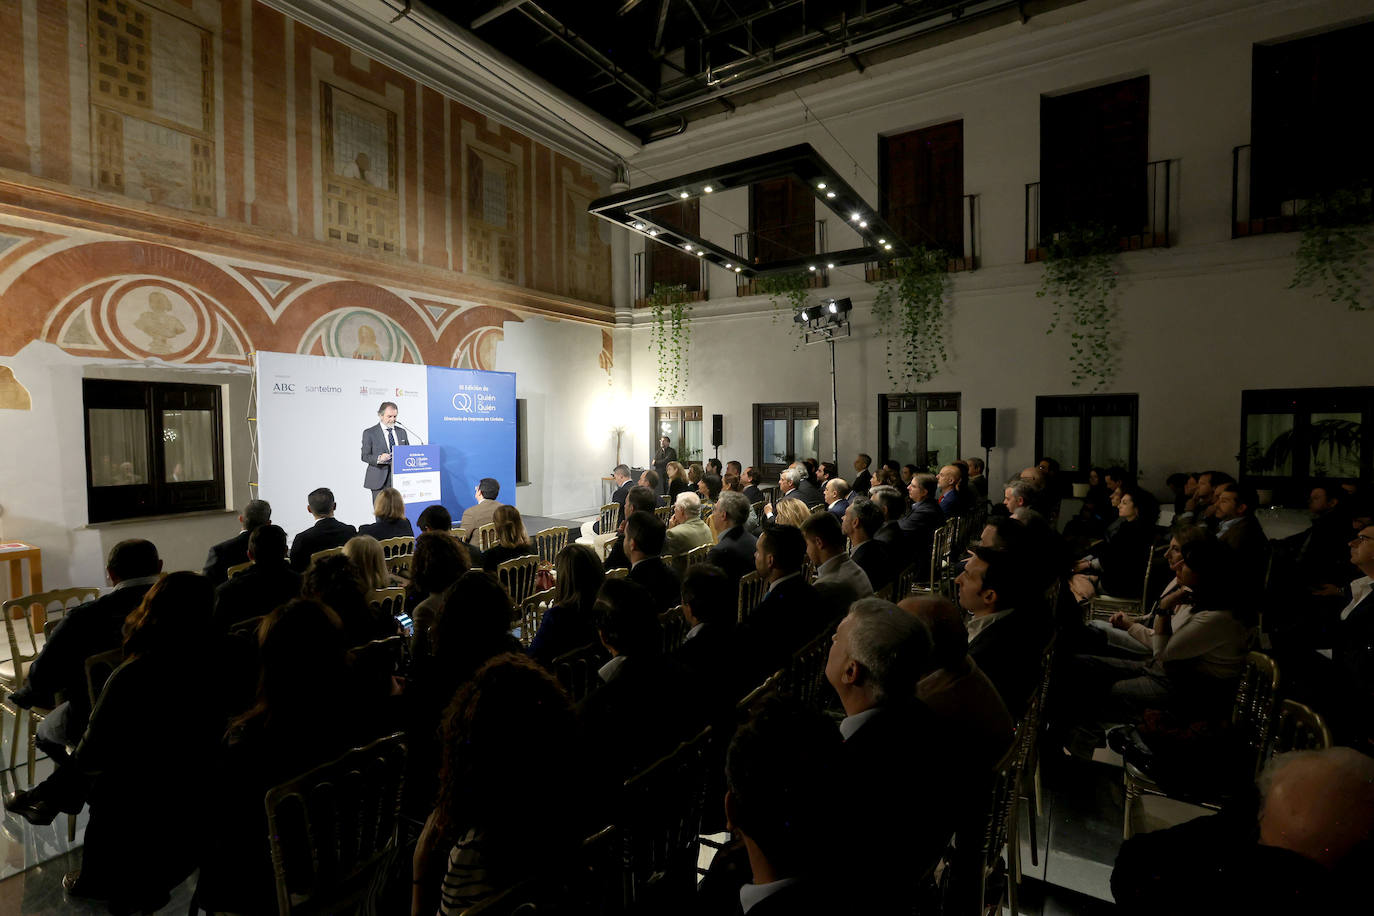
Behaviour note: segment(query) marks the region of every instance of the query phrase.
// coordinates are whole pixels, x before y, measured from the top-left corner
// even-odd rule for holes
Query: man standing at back
[[[313,553],[342,546],[357,533],[354,526],[340,522],[334,518],[336,504],[331,489],[319,487],[308,495],[308,511],[316,520],[315,525],[298,533],[293,540],[290,553],[290,565],[293,570],[301,572],[308,568]]]
[[[487,477],[480,480],[474,492],[475,504],[464,511],[460,523],[465,532],[465,540],[471,541],[474,533],[478,528],[492,522],[496,509],[503,505],[498,500],[500,485],[496,479]]]
[[[271,506],[267,501],[258,499],[248,501],[238,519],[242,526],[242,531],[234,537],[212,546],[209,550],[202,573],[215,584],[223,583],[227,577],[227,572],[230,567],[248,562],[248,544],[250,536],[256,528],[271,523]]]
[[[395,446],[409,444],[405,430],[397,425],[398,406],[393,402],[385,401],[379,406],[378,413],[379,423],[364,430],[362,436],[361,460],[368,465],[363,485],[372,492],[373,505],[380,491],[392,485],[393,476],[392,469]]]

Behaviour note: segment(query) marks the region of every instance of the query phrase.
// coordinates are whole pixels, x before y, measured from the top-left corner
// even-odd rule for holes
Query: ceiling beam
[[[470,25],[471,29],[475,30],[523,4],[526,0],[507,0],[495,8],[475,18]]]

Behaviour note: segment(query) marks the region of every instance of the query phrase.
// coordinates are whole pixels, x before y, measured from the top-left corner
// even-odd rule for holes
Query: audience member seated
[[[604,564],[604,569],[627,568],[631,565],[624,546],[624,533],[630,516],[637,512],[646,512],[653,515],[658,503],[658,496],[652,487],[640,484],[630,490],[627,500],[627,513],[618,526],[619,537],[613,544],[606,557]]]
[[[776,505],[772,503],[766,504],[764,508],[765,516],[771,520],[777,510],[787,500],[799,500],[809,512],[809,506],[802,498],[798,483],[804,479],[803,473],[794,466],[784,469],[779,475],[779,494]]]
[[[730,460],[725,463],[724,471],[721,475],[723,480],[726,475],[740,476],[743,472],[743,467],[741,462],[737,460]]]
[[[504,654],[491,659],[457,692],[443,714],[443,761],[437,803],[414,854],[413,913],[458,914],[494,894],[540,872],[556,872],[577,855],[585,820],[578,762],[584,758],[578,740],[576,715],[559,685],[550,674],[524,655]],[[557,766],[559,785],[549,785],[550,766]]]
[[[1014,722],[996,687],[968,654],[968,638],[961,611],[946,599],[907,597],[898,604],[903,610],[913,614],[925,624],[931,634],[932,648],[929,665],[917,685],[916,695],[946,727],[959,745],[968,748],[970,758],[977,767],[989,773],[1011,746],[1014,734]]]
[[[846,481],[838,477],[833,477],[826,481],[823,493],[824,500],[828,510],[838,518],[842,518],[849,504],[851,491]]]
[[[1051,630],[1048,619],[1034,604],[1028,581],[1027,558],[1015,552],[976,547],[956,580],[960,606],[973,617],[968,624],[968,653],[996,687],[1008,709],[1016,718],[1022,714],[1041,677],[1041,652],[1049,638]]]
[[[849,541],[851,559],[864,571],[875,590],[881,589],[895,578],[897,571],[888,545],[873,538],[883,523],[882,511],[877,504],[861,495],[856,495],[847,508],[842,521],[842,532]]]
[[[687,471],[680,463],[674,460],[667,463],[666,470],[666,480],[667,493],[671,503],[675,503],[678,494],[693,489],[689,481]]]
[[[766,502],[766,498],[759,486],[759,473],[753,466],[744,469],[741,479],[744,485],[743,492],[750,504]]]
[[[458,526],[464,529],[466,540],[471,541],[477,529],[494,521],[496,510],[505,504],[498,502],[500,488],[499,481],[493,478],[482,478],[474,491],[475,504],[464,511]]]
[[[456,693],[488,660],[505,653],[522,651],[519,643],[509,633],[514,612],[510,597],[493,575],[481,570],[468,570],[446,591],[430,632],[431,654],[413,658],[403,698],[405,731],[408,751],[403,803],[405,812],[421,818],[433,808],[441,753],[438,738],[441,717]]]
[[[323,603],[299,598],[270,612],[259,630],[261,669],[255,706],[231,722],[220,757],[215,787],[206,815],[170,817],[160,824],[178,823],[193,831],[205,850],[196,894],[200,906],[210,912],[271,913],[277,908],[264,802],[266,791],[381,735],[384,727],[378,713],[380,698],[362,696],[351,677],[346,660],[347,643],[338,616]],[[134,850],[146,857],[146,847]]]
[[[219,630],[225,631],[237,623],[264,615],[300,594],[301,576],[290,568],[287,562],[287,545],[285,531],[277,525],[266,524],[255,529],[249,539],[248,555],[252,565],[218,587],[215,592],[214,620]]]
[[[312,555],[317,552],[342,546],[357,533],[353,526],[341,522],[334,518],[336,503],[332,491],[327,488],[318,488],[308,495],[308,511],[316,520],[314,525],[298,533],[293,540],[290,553],[290,564],[293,571],[302,572],[309,565]]]
[[[1374,596],[1374,526],[1365,525],[1350,541],[1347,554],[1356,572],[1362,575],[1349,584],[1349,602],[1341,610],[1333,627],[1329,628],[1328,646],[1318,651],[1326,658],[1316,658],[1322,683],[1316,689],[1322,693],[1321,706],[1329,715],[1331,727],[1339,740],[1361,749],[1366,753],[1374,753]]]
[[[718,475],[709,472],[704,474],[697,486],[697,491],[703,508],[711,508],[718,498],[723,486],[722,478]]]
[[[446,530],[438,531],[425,531],[416,538],[414,553],[412,557],[406,603],[412,626],[410,637],[410,648],[413,655],[424,655],[430,652],[430,635],[434,619],[442,605],[444,592],[461,576],[472,568],[468,549]]]
[[[704,476],[704,472],[700,463],[692,463],[688,466],[687,473],[687,478],[690,492],[698,492],[698,488]]]
[[[787,664],[792,654],[820,633],[827,623],[844,612],[844,608],[833,603],[807,582],[801,572],[806,553],[806,544],[801,529],[779,524],[765,530],[758,539],[755,554],[755,569],[768,582],[765,596],[747,617],[740,631],[740,643],[747,674],[757,684]]]
[[[1107,647],[1126,657],[1152,656],[1153,652],[1153,631],[1149,625],[1156,613],[1173,614],[1185,605],[1191,606],[1191,592],[1184,587],[1177,575],[1183,565],[1182,546],[1206,538],[1205,530],[1185,523],[1175,527],[1165,554],[1165,560],[1174,578],[1165,588],[1148,613],[1141,618],[1118,611],[1107,621],[1093,620],[1091,626],[1102,633]]]
[[[799,499],[783,499],[779,501],[770,520],[772,524],[788,526],[799,528],[812,514],[803,501]]]
[[[722,493],[711,515],[711,527],[717,538],[715,546],[708,552],[707,561],[725,572],[732,587],[736,589],[741,578],[754,570],[753,558],[756,545],[756,537],[747,531],[745,526],[752,508],[742,494],[726,490]]]
[[[693,548],[713,543],[712,533],[709,526],[701,517],[701,501],[695,492],[683,492],[676,497],[673,513],[666,533],[663,554],[680,558]]]
[[[923,570],[929,568],[931,545],[935,534],[945,522],[946,516],[937,499],[937,479],[933,474],[917,473],[907,488],[912,504],[911,509],[900,519],[900,528],[905,540],[905,554],[908,563],[915,559]]]
[[[938,498],[939,508],[946,518],[960,517],[969,513],[974,507],[974,502],[968,493],[964,470],[956,464],[942,466],[937,476]]]
[[[80,870],[69,873],[62,882],[71,898],[107,901],[115,912],[152,912],[168,904],[171,891],[194,871],[198,864],[197,843],[166,841],[167,824],[185,823],[186,812],[201,812],[211,796],[214,752],[226,724],[222,704],[217,701],[218,675],[211,612],[213,593],[209,578],[186,571],[169,573],[151,587],[125,624],[124,661],[110,676],[68,768],[86,777],[90,809]]]
[[[682,584],[682,614],[689,627],[683,642],[673,657],[694,675],[705,695],[715,698],[711,706],[733,716],[734,703],[756,686],[741,673],[735,636],[737,616],[737,588],[723,571],[709,564],[697,564],[687,571]]]
[[[1185,504],[1184,511],[1177,518],[1190,520],[1195,524],[1204,525],[1214,529],[1215,499],[1215,492],[1225,485],[1236,482],[1232,476],[1223,471],[1211,470],[1200,473],[1192,495]]]
[[[432,531],[444,533],[449,533],[453,528],[451,515],[447,509],[441,505],[433,505],[423,509],[417,520],[417,525],[421,533]]]
[[[301,597],[324,603],[338,615],[348,647],[357,647],[373,640],[396,634],[395,620],[369,606],[367,588],[360,572],[346,556],[340,554],[325,556],[311,563],[303,577],[301,585]]]
[[[579,711],[589,752],[600,762],[595,770],[610,788],[664,756],[705,724],[701,705],[689,685],[687,672],[677,661],[663,657],[662,629],[649,591],[633,580],[609,579],[604,582],[596,604],[598,638],[612,657],[597,673],[603,685],[583,699]]]
[[[390,587],[395,584],[386,564],[384,554],[379,542],[371,535],[359,535],[349,540],[344,546],[344,554],[354,565],[363,579],[365,590],[369,594],[375,590]]]
[[[1263,589],[1269,558],[1269,542],[1254,511],[1258,503],[1254,488],[1247,485],[1229,483],[1221,486],[1214,492],[1213,517],[1218,524],[1216,533],[1218,541],[1235,551],[1238,563],[1239,586],[1249,592],[1247,599],[1258,600]]]
[[[829,797],[837,783],[842,739],[826,716],[788,701],[771,698],[760,703],[732,738],[725,758],[725,810],[727,825],[743,848],[746,865],[739,875],[744,881],[724,879],[718,892],[712,893],[721,869],[716,861],[699,888],[700,913],[748,913],[754,916],[817,916],[845,911],[839,891],[846,878],[835,873],[830,849],[835,840],[832,830],[845,814],[813,800]],[[720,864],[733,857],[730,850],[719,853]]]
[[[1272,914],[1355,912],[1367,897],[1368,874],[1374,863],[1374,761],[1349,747],[1323,749],[1277,756],[1259,779],[1260,799],[1258,818],[1254,808],[1199,817],[1170,828],[1136,835],[1122,845],[1110,883],[1119,909],[1129,916],[1155,916],[1160,913],[1206,916],[1222,912]]]
[[[508,560],[536,553],[536,550],[528,535],[519,510],[512,505],[502,504],[496,508],[491,517],[492,522],[495,526],[496,543],[481,554],[480,563],[482,568],[493,573],[499,564]]]
[[[131,539],[118,542],[108,554],[106,572],[114,591],[66,611],[54,627],[42,650],[29,666],[25,683],[7,699],[20,709],[52,709],[37,728],[37,743],[59,766],[55,774],[29,791],[17,792],[6,799],[6,809],[36,824],[50,824],[58,812],[77,813],[81,803],[70,800],[74,774],[66,766],[66,747],[76,745],[86,728],[91,711],[84,666],[88,657],[120,647],[124,622],[157,580],[163,564],[154,545],[148,540]]]
[[[1004,497],[1002,503],[1009,515],[1021,508],[1033,508],[1038,501],[1038,494],[1036,488],[1030,483],[1019,480],[1013,480],[1004,487]]]
[[[796,462],[790,467],[798,472],[798,478],[796,482],[795,497],[801,500],[809,510],[824,504],[824,499],[820,490],[815,483],[808,465],[804,462]]]
[[[588,644],[597,638],[594,613],[594,602],[605,577],[604,571],[593,550],[585,545],[573,543],[561,549],[554,561],[555,583],[554,594],[529,647],[529,655],[546,667],[551,667],[554,659],[567,652]]]
[[[1153,657],[1150,661],[1076,655],[1065,673],[1073,687],[1064,691],[1081,705],[1077,718],[1081,726],[1073,751],[1086,752],[1086,741],[1097,737],[1091,722],[1137,722],[1145,709],[1160,709],[1174,714],[1183,722],[1216,721],[1229,715],[1237,679],[1243,669],[1253,634],[1247,607],[1237,604],[1236,563],[1233,552],[1209,538],[1185,544],[1177,577],[1192,600],[1188,605],[1181,594],[1178,603],[1155,613],[1152,629]]]
[[[227,572],[229,568],[248,561],[248,541],[255,528],[271,523],[271,506],[267,501],[255,499],[249,501],[238,518],[243,530],[234,537],[214,545],[209,550],[203,571],[205,576],[215,585],[222,583],[227,579]]]
[[[1145,586],[1144,575],[1150,552],[1154,547],[1159,506],[1153,497],[1129,482],[1121,488],[1118,511],[1121,523],[1111,531],[1105,539],[1094,547],[1092,554],[1081,559],[1074,569],[1077,574],[1072,581],[1074,592],[1082,600],[1087,600],[1098,594],[1106,594],[1113,597],[1139,599]]]
[[[660,490],[661,475],[658,471],[651,469],[646,469],[641,474],[636,484],[637,486],[646,487],[655,493],[655,505],[658,504],[657,500]]]
[[[841,529],[841,523],[832,513],[812,514],[801,527],[809,560],[816,571],[813,586],[838,607],[845,608],[858,599],[872,595],[873,589],[866,573],[847,553],[845,537]]]
[[[890,602],[871,597],[855,602],[835,633],[824,673],[837,694],[846,714],[839,727],[844,740],[835,788],[843,794],[842,833],[832,850],[846,886],[863,888],[864,913],[912,913],[919,886],[942,855],[953,831],[956,815],[969,800],[967,748],[962,748],[928,708],[915,697],[919,678],[929,665],[931,637],[923,622]],[[903,830],[892,831],[892,824],[904,824]]]
[[[414,537],[414,530],[410,521],[406,518],[404,501],[399,491],[393,487],[386,487],[379,491],[373,505],[373,511],[376,521],[372,523],[358,526],[359,535],[369,535],[379,541],[397,537]]]
[[[617,526],[622,522],[626,514],[626,501],[629,491],[634,486],[628,466],[620,464],[613,469],[612,478],[616,488],[612,494],[611,501],[615,503],[618,507],[616,522]],[[594,524],[593,529],[594,534],[608,533],[601,530],[601,522],[599,518]]]
[[[873,482],[873,478],[870,468],[872,464],[872,457],[863,453],[859,453],[853,463],[855,475],[851,488],[857,493],[867,493]]]
[[[988,479],[985,473],[985,461],[977,456],[964,459],[969,468],[968,483],[970,493],[979,504],[986,504],[989,498]]]
[[[1342,587],[1356,574],[1346,558],[1346,548],[1352,533],[1352,512],[1347,504],[1352,501],[1342,487],[1328,482],[1318,482],[1311,489],[1308,505],[1313,524],[1306,531],[1287,539],[1287,545],[1295,563],[1298,580],[1301,585],[1314,591],[1326,586]]]
[[[630,562],[629,579],[641,585],[649,592],[651,609],[657,614],[679,605],[680,597],[680,582],[676,571],[661,560],[667,530],[662,521],[650,512],[635,512],[628,521],[623,541],[625,552]]]
[[[898,570],[909,564],[914,557],[907,547],[906,538],[900,523],[907,510],[906,500],[902,493],[894,487],[883,484],[875,484],[869,491],[870,498],[882,511],[884,520],[872,538],[886,545]]]

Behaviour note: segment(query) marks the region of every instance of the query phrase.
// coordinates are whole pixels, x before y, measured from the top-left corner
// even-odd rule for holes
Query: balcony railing
[[[782,226],[762,232],[754,231],[739,232],[734,235],[734,252],[742,263],[755,264],[762,262],[762,255],[770,246],[774,247],[769,260],[810,255],[822,255],[829,251],[826,230],[826,220],[812,220],[812,247],[810,251],[798,250],[778,251],[782,247],[777,238],[786,234],[787,226]],[[749,296],[758,294],[758,285],[755,279],[736,274],[736,295]],[[812,289],[828,286],[828,270],[822,266],[808,276],[808,282]]]
[[[908,214],[918,213],[923,216],[928,211],[911,207],[890,209],[885,218],[893,227],[908,226],[908,236],[905,240],[910,245],[945,251],[947,255],[946,269],[950,272],[969,271],[977,269],[979,256],[977,212],[978,194],[968,194],[962,196],[962,237],[958,243],[937,239],[933,233],[919,225],[918,220],[906,218]],[[891,267],[877,261],[865,263],[865,279],[870,282],[889,278],[894,275]]]
[[[1118,245],[1122,251],[1169,247],[1176,228],[1176,214],[1173,204],[1173,160],[1148,161],[1144,212],[1146,220],[1138,231],[1132,232],[1123,226]],[[1030,263],[1042,260],[1046,257],[1046,246],[1054,237],[1043,233],[1041,221],[1041,182],[1032,182],[1025,185],[1025,262]]]
[[[647,272],[647,250],[633,253],[633,284],[634,308],[647,307],[652,288]],[[704,301],[709,299],[709,264],[702,260],[698,265],[699,273],[699,287],[695,290],[687,290],[688,301]],[[645,245],[658,245],[662,243],[648,241]],[[665,254],[669,253],[665,247]]]
[[[1328,175],[1312,174],[1302,175],[1311,192],[1325,191],[1329,196],[1288,196],[1282,191],[1270,193],[1257,192],[1254,177],[1254,149],[1252,143],[1233,147],[1232,208],[1232,238],[1295,231],[1305,228],[1313,217],[1334,204],[1362,206],[1368,208],[1374,197],[1374,183],[1367,177],[1350,182]],[[1299,163],[1286,163],[1287,170],[1270,167],[1275,183],[1282,182],[1290,189],[1299,182],[1291,180],[1305,170]]]

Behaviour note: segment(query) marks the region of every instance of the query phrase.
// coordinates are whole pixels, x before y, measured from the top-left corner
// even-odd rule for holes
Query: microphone
[[[416,444],[422,445],[426,444],[421,436],[398,421],[395,421],[394,425],[399,427],[420,440],[422,440]]]

